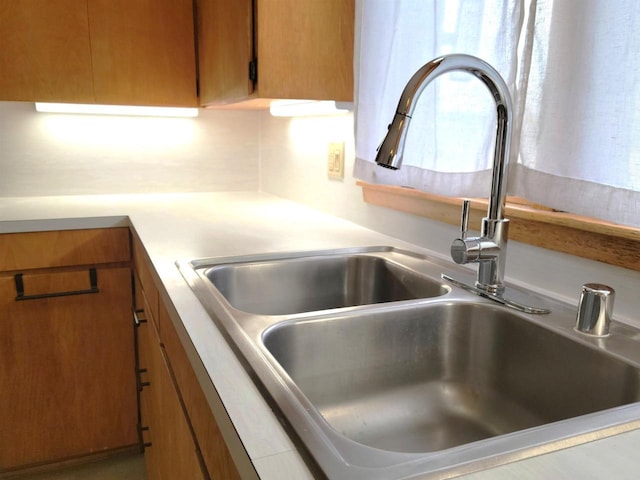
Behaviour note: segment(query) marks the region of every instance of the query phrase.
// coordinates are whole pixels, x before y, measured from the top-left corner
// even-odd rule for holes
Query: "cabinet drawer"
[[[123,262],[128,262],[130,258],[129,231],[125,226],[120,228],[72,230],[40,232],[14,233],[0,235],[0,271],[8,271],[32,269]]]

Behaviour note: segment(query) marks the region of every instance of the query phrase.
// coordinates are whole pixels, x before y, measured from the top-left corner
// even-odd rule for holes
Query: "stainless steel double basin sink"
[[[447,478],[585,442],[640,427],[640,331],[614,321],[607,338],[596,338],[574,331],[575,307],[549,299],[542,299],[552,312],[546,316],[521,313],[448,284],[439,277],[443,269],[463,276],[455,267],[427,257],[388,246],[359,249],[201,259],[178,264],[182,273],[214,321],[221,327],[307,452],[317,471],[328,478],[346,479]]]

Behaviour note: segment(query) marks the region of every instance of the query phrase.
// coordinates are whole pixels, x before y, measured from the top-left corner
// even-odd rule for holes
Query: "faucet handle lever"
[[[464,198],[462,206],[461,229],[461,239],[466,239],[468,228],[468,224],[470,213],[470,201]]]

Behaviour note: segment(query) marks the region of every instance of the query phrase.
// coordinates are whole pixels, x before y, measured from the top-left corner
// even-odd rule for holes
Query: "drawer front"
[[[18,233],[4,234],[0,235],[0,271],[8,271],[109,263],[128,262],[130,258],[129,228],[124,227],[117,228]]]
[[[141,244],[136,240],[133,245],[133,260],[136,279],[135,288],[136,286],[136,306],[139,308],[145,308],[147,315],[154,323],[156,328],[160,333],[159,322],[159,295],[152,276],[150,268],[151,263],[149,258]],[[142,304],[144,298],[146,305]]]

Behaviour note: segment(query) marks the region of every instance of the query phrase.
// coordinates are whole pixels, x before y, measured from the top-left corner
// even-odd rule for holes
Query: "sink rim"
[[[288,376],[262,343],[260,337],[265,330],[276,324],[349,315],[359,315],[365,312],[414,308],[435,303],[458,302],[480,303],[502,310],[489,300],[483,299],[455,287],[442,297],[375,304],[279,316],[249,314],[235,309],[213,288],[201,281],[197,270],[218,262],[261,258],[266,260],[312,254],[361,253],[383,254],[407,251],[412,262],[429,263],[427,270],[435,279],[444,270],[463,275],[468,274],[467,270],[427,256],[392,247],[368,247],[225,257],[214,257],[176,263],[183,276],[229,343],[268,402],[286,418],[285,427],[311,455],[328,477],[361,479],[412,478],[425,478],[465,474],[584,443],[589,441],[640,428],[640,402],[625,405],[494,437],[436,452],[426,453],[391,452],[360,444],[336,433],[292,381],[287,381]],[[614,321],[609,339],[591,339],[573,330],[574,314],[570,306],[557,300],[545,298],[553,307],[552,315],[544,317],[510,312],[526,321],[537,322],[559,334],[598,349],[615,338],[614,333],[626,335],[625,342],[637,348],[640,343],[640,331]],[[628,356],[612,351],[607,353],[618,357],[626,363],[630,363]],[[633,362],[634,367],[640,368],[640,358]],[[451,463],[453,453],[458,461]],[[632,332],[636,334],[636,339],[629,338]],[[559,319],[558,325],[549,325]]]

